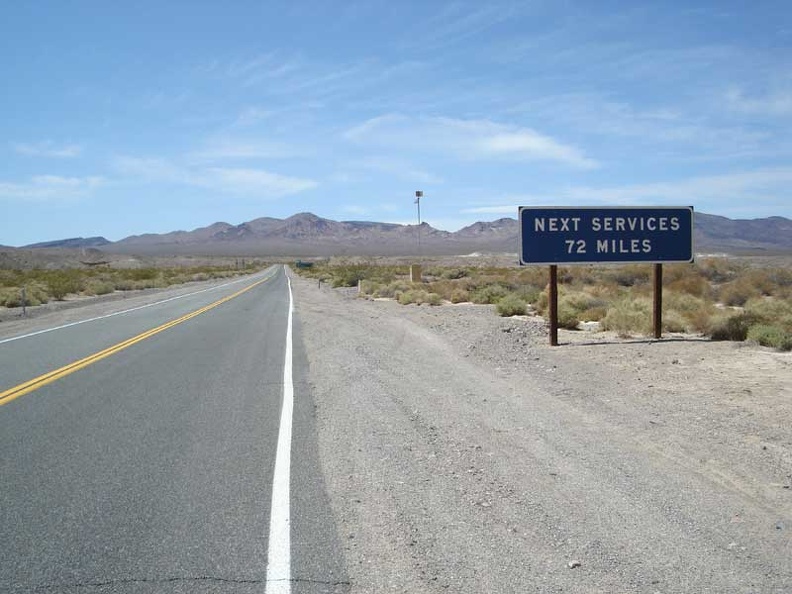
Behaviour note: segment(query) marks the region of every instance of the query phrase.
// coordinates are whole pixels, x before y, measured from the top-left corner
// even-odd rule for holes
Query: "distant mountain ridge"
[[[502,218],[494,221],[474,223],[455,232],[438,230],[425,223],[420,226],[360,221],[336,221],[308,213],[300,213],[284,219],[262,217],[236,225],[221,222],[189,231],[177,231],[161,234],[133,235],[116,242],[109,242],[103,238],[76,238],[35,244],[27,248],[54,247],[100,247],[111,253],[291,256],[364,255],[374,256],[423,254],[428,255],[461,255],[474,252],[489,253],[513,253],[517,251],[519,232],[518,220],[511,218]],[[782,217],[747,220],[733,220],[725,217],[696,212],[694,218],[694,244],[696,252],[757,253],[792,253],[792,220]]]
[[[37,243],[29,245],[23,247],[27,249],[42,248],[95,248],[105,246],[112,242],[103,237],[94,237],[84,238],[80,237],[78,238],[71,238]]]

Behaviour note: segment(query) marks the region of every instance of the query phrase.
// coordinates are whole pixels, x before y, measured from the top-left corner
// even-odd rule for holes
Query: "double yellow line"
[[[18,398],[112,355],[146,339],[195,317],[237,297],[272,278],[269,276],[217,301],[188,314],[147,331],[94,354],[32,379],[0,393],[0,407]]]

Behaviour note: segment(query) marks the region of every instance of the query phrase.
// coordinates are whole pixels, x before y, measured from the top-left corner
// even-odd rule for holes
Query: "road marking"
[[[289,294],[289,304],[283,384],[283,399],[273,479],[267,563],[266,594],[291,594],[290,539],[290,471],[293,405],[294,392],[293,387],[293,341],[292,336],[293,298],[290,280],[287,275]]]
[[[0,340],[0,344],[6,343],[74,326],[104,319],[137,311],[147,308],[184,298],[219,289],[249,280],[248,277],[232,281],[190,293],[173,297],[148,304],[92,318],[78,321],[55,327],[45,329],[22,335],[12,337]]]
[[[271,276],[254,283],[234,293],[197,310],[147,331],[101,351],[62,367],[27,381],[0,393],[0,406],[1,406],[70,374],[119,352],[135,344],[208,311],[232,299],[269,280]]]

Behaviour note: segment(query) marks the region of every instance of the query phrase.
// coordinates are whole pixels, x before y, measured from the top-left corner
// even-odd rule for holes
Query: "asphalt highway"
[[[273,479],[283,404],[290,291],[283,268],[274,268],[252,278],[149,307],[0,344],[0,592],[344,592],[348,585],[319,464],[311,398],[306,386],[306,366],[298,317],[293,318],[292,377],[294,388],[288,503],[290,575],[267,584],[267,560],[274,555],[269,542]]]

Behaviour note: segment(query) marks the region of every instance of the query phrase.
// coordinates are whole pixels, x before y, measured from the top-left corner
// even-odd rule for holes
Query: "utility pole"
[[[421,235],[421,220],[420,201],[423,196],[423,192],[419,190],[420,191],[415,191],[415,203],[417,207],[418,226],[417,229],[418,256],[420,261],[422,256]],[[420,264],[410,266],[410,272],[411,282],[422,282],[422,276]]]
[[[415,191],[415,203],[417,207],[418,229],[418,236],[417,234],[418,242],[418,246],[419,258],[422,254],[421,243],[421,221],[420,200],[423,196],[423,191]]]

